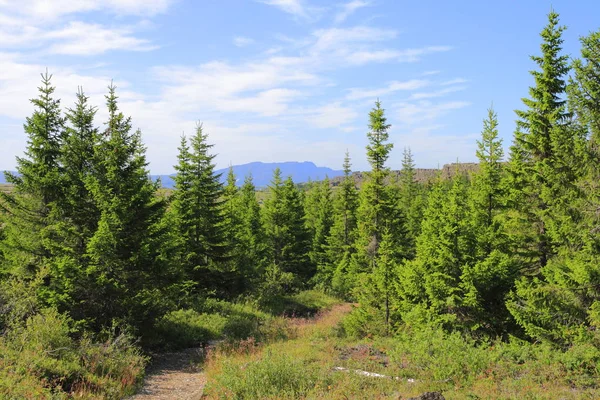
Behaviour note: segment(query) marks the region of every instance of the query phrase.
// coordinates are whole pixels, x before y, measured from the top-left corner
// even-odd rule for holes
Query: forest
[[[562,52],[564,26],[553,11],[541,33],[540,53],[533,56],[532,84],[516,115],[517,127],[506,155],[493,108],[484,117],[476,155],[480,164],[477,171],[419,182],[415,177],[415,161],[410,150],[388,140],[391,124],[379,99],[369,111],[366,156],[371,167],[360,187],[352,174],[352,159],[346,151],[343,180],[334,186],[328,179],[299,186],[276,170],[260,204],[251,176],[236,177],[231,170],[224,186],[215,172],[215,150],[201,122],[189,137],[181,136],[172,192],[150,179],[141,131],[133,129],[133,120],[120,111],[117,88],[111,84],[106,95],[107,121],[97,121],[97,111],[81,88],[75,104],[64,106],[55,95],[51,75],[45,72],[24,127],[28,147],[16,163],[16,173],[7,173],[8,190],[0,192],[0,398],[123,398],[139,389],[152,354],[224,340],[217,354],[205,361],[209,380],[204,396],[210,398],[390,398],[436,390],[451,398],[598,398],[600,394],[600,140],[600,31],[580,38],[580,55],[573,60]],[[326,331],[304,331],[292,322],[333,306],[340,316]],[[376,379],[332,370],[335,366],[380,372],[398,379]],[[393,176],[387,164],[391,155],[402,156],[402,173]]]

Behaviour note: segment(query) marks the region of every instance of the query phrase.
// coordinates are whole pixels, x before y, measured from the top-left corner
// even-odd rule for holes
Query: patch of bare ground
[[[201,362],[205,357],[207,348],[198,347],[170,353],[163,353],[155,356],[148,370],[143,386],[137,394],[129,398],[131,400],[169,400],[171,399],[192,400],[201,399],[206,382],[206,378],[200,366]]]

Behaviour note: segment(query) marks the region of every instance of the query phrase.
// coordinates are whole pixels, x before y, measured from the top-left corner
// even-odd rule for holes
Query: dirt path
[[[209,344],[208,348],[194,348],[172,353],[164,353],[156,356],[150,366],[142,389],[135,395],[127,399],[131,400],[196,400],[201,399],[206,381],[206,377],[201,367],[201,362],[206,350],[214,346],[216,342]],[[339,316],[349,312],[351,304],[339,304],[313,318],[292,318],[289,323],[299,329],[306,329],[319,323],[334,324],[339,320]]]
[[[202,357],[204,349],[200,348],[192,348],[181,351],[172,353],[164,353],[156,356],[149,368],[143,387],[137,394],[128,398],[131,400],[172,400],[170,399],[192,400],[201,399],[206,381],[205,373],[197,366]]]

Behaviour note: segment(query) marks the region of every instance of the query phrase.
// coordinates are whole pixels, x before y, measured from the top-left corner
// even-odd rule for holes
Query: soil
[[[149,367],[142,389],[135,395],[129,398],[131,400],[172,400],[170,399],[192,400],[201,399],[206,381],[205,375],[200,366],[207,348],[198,347],[171,353],[163,353],[155,356],[152,363]]]

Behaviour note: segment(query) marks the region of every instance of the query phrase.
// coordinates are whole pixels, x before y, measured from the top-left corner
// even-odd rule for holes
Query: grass
[[[428,391],[440,391],[448,399],[591,399],[600,398],[598,383],[600,373],[598,349],[589,345],[578,345],[562,352],[545,344],[532,344],[514,339],[507,343],[476,343],[456,333],[450,334],[434,329],[399,332],[395,337],[367,338],[359,339],[345,336],[341,323],[352,307],[345,304],[334,306],[314,319],[301,318],[287,319],[290,333],[287,340],[258,345],[254,342],[236,347],[219,347],[209,356],[206,366],[208,384],[204,394],[210,399],[254,399],[319,398],[344,399],[348,398],[395,399],[416,396]],[[379,373],[389,378],[381,378],[358,375],[357,370]]]
[[[71,337],[71,329],[69,319],[52,309],[47,309],[29,317],[24,326],[16,326],[0,339],[0,398],[13,399],[64,399],[68,398],[95,399],[119,399],[134,392],[143,377],[146,358],[128,335],[106,335],[106,341],[96,343],[86,336],[76,340]]]

